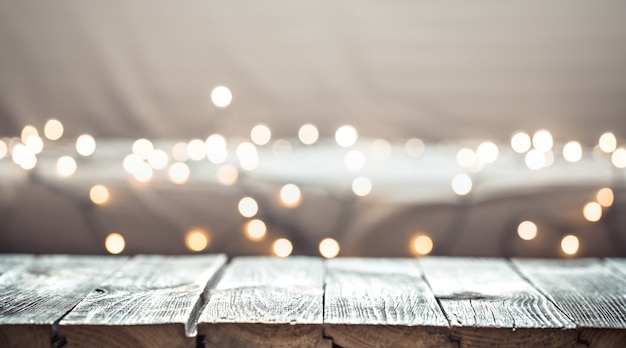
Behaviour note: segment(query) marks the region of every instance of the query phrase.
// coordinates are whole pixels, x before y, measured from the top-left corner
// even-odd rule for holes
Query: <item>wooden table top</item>
[[[626,259],[577,259],[567,260],[428,257],[419,259],[341,258],[327,260],[311,257],[272,258],[268,257],[241,257],[228,261],[224,254],[183,256],[140,255],[136,256],[0,255],[0,347],[400,347],[626,347]]]

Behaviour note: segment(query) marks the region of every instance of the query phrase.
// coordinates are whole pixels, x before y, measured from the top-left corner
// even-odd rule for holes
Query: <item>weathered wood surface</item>
[[[626,347],[626,278],[623,274],[604,266],[600,260],[594,259],[560,260],[545,260],[515,259],[514,263],[518,269],[564,313],[578,326],[579,341],[593,347]]]
[[[334,343],[342,347],[454,347],[457,345],[450,340],[448,323],[429,287],[423,279],[416,259],[356,259],[344,258],[326,261],[326,283],[324,313],[324,331],[326,336],[332,338]]]
[[[117,269],[127,259],[123,257],[107,257],[52,255],[38,257],[22,267],[18,267],[3,274],[0,279],[0,347],[50,347],[58,321],[77,304],[98,284]]]
[[[421,259],[420,262],[426,278],[452,326],[452,337],[460,342],[460,347],[499,347],[503,346],[516,347],[536,346],[545,347],[564,347],[576,345],[577,337],[574,324],[563,314],[543,295],[517,273],[505,259],[429,257]]]
[[[33,259],[33,255],[19,254],[0,254],[0,275],[16,267],[25,265],[28,262]]]
[[[204,344],[208,347],[302,347],[331,346],[331,342],[324,339],[322,334],[323,312],[323,263],[319,258],[295,257],[283,259],[260,257],[236,257],[225,270],[221,281],[209,293],[208,303],[201,315],[198,326],[199,334],[204,336]]]
[[[621,273],[625,275],[626,275],[626,258],[608,258],[610,259],[605,259],[605,263],[608,267]]]
[[[132,258],[94,290],[60,322],[58,335],[66,338],[68,347],[93,347],[97,346],[120,347],[196,347],[196,322],[204,301],[202,297],[206,287],[226,262],[226,255],[162,256],[139,255]]]

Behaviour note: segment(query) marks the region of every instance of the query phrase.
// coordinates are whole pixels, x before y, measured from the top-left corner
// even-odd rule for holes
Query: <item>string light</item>
[[[238,209],[240,213],[243,217],[250,218],[256,215],[258,211],[258,205],[256,201],[252,198],[250,197],[244,197],[239,201],[238,205]]]
[[[611,158],[612,164],[617,168],[626,168],[626,149],[622,147],[621,147],[619,148],[618,148],[612,153]]]
[[[286,207],[291,208],[295,207],[299,205],[301,201],[301,192],[298,186],[294,184],[286,184],[281,188],[280,192],[280,196],[281,204]]]
[[[586,220],[590,222],[596,222],[600,220],[602,216],[602,207],[599,203],[595,202],[588,202],[583,208],[583,215]]]
[[[420,256],[429,254],[432,250],[434,245],[432,239],[428,235],[424,234],[417,234],[413,239],[411,243],[411,249],[414,254]]]
[[[614,134],[610,132],[605,132],[607,133],[602,134],[599,139],[599,146],[602,151],[606,153],[611,153],[616,150],[617,144],[617,140]]]
[[[477,149],[477,155],[478,159],[484,163],[492,163],[496,161],[499,155],[499,151],[498,147],[495,143],[487,141],[480,144]]]
[[[366,177],[361,176],[354,179],[352,183],[352,190],[355,195],[362,197],[366,196],[371,192],[372,188],[372,184],[371,180]]]
[[[454,193],[460,196],[467,195],[471,191],[472,187],[472,181],[470,177],[464,174],[459,174],[453,177],[451,185]]]
[[[271,130],[266,125],[260,124],[252,128],[251,133],[250,131],[250,136],[253,143],[260,146],[265,145],[271,140]]]
[[[344,157],[344,165],[347,170],[351,172],[357,172],[364,168],[365,162],[365,157],[363,153],[357,150],[350,150]]]
[[[192,139],[187,145],[187,154],[189,158],[194,161],[199,161],[203,159],[207,156],[207,147],[205,142],[199,139]]]
[[[511,141],[511,146],[514,151],[518,153],[525,153],[530,149],[532,145],[530,136],[527,133],[523,132],[517,132],[512,136]]]
[[[64,128],[62,123],[59,120],[55,119],[49,119],[46,123],[44,127],[44,134],[47,139],[52,140],[57,140],[61,138],[64,132]]]
[[[247,238],[253,241],[259,241],[264,239],[266,235],[267,231],[267,226],[262,220],[258,219],[252,219],[246,223],[245,227],[245,231]]]
[[[92,155],[95,151],[96,147],[96,143],[94,137],[88,134],[82,134],[77,138],[76,143],[76,151],[82,156],[86,157]]]
[[[238,179],[238,172],[236,168],[227,164],[225,164],[218,167],[217,172],[217,179],[221,184],[226,186],[230,186],[236,183]]]
[[[355,128],[349,125],[345,125],[338,128],[335,134],[335,139],[338,145],[342,147],[347,148],[353,146],[356,142],[358,138],[357,132]]]
[[[222,135],[218,134],[212,134],[205,140],[206,146],[206,150],[207,158],[211,163],[216,164],[222,164],[227,160],[228,156],[227,146],[226,139]]]
[[[72,157],[68,156],[61,156],[57,161],[56,166],[57,174],[62,177],[68,177],[74,174],[77,169],[77,165],[75,160]]]
[[[204,230],[200,229],[192,229],[186,234],[185,241],[185,245],[190,251],[197,252],[201,251],[206,249],[209,244],[210,240],[208,233]]]
[[[117,233],[112,233],[108,235],[107,236],[105,240],[105,247],[107,251],[111,254],[118,254],[122,252],[125,248],[125,240],[123,236],[121,234]]]
[[[306,145],[311,145],[315,143],[318,139],[319,135],[318,129],[312,124],[303,124],[299,129],[298,133],[298,137],[301,142]]]
[[[152,142],[150,140],[143,138],[142,138],[135,140],[132,146],[132,153],[138,156],[142,159],[147,159],[152,151],[154,150],[154,146]]]
[[[160,170],[165,168],[169,162],[169,158],[166,152],[160,149],[156,149],[152,151],[148,157],[148,162],[151,167],[156,170]]]
[[[565,145],[563,149],[563,156],[565,160],[571,163],[573,163],[577,162],[582,159],[582,147],[580,143],[576,141],[571,141],[566,144]]]
[[[182,184],[186,183],[189,179],[190,175],[190,171],[189,167],[186,163],[182,162],[175,162],[169,167],[168,174],[170,181],[176,184]]]
[[[614,195],[613,191],[609,188],[602,188],[597,192],[596,197],[597,202],[603,207],[611,207],[614,201]]]
[[[212,90],[211,95],[211,99],[214,105],[219,108],[224,108],[230,105],[232,98],[232,94],[229,88],[222,86],[217,86]]]
[[[519,237],[524,240],[530,240],[534,239],[537,235],[538,230],[537,226],[534,222],[530,221],[523,221],[518,225],[517,230],[517,232]]]
[[[391,145],[387,140],[383,139],[376,139],[372,144],[371,148],[374,158],[381,160],[387,159],[391,154],[392,150],[392,146]]]
[[[538,131],[533,135],[532,142],[534,148],[539,151],[544,152],[551,150],[553,146],[553,139],[551,133],[547,130],[543,129]]]
[[[94,185],[90,190],[89,194],[91,201],[95,204],[99,205],[103,205],[107,204],[109,200],[110,194],[108,190],[105,186],[101,185]]]
[[[325,258],[332,258],[336,257],[339,253],[340,249],[340,245],[339,244],[335,239],[331,238],[324,238],[319,244],[319,251],[321,255]]]
[[[567,235],[561,239],[561,248],[564,253],[568,255],[573,255],[577,253],[579,248],[579,240],[576,236],[572,235]]]
[[[421,139],[417,138],[411,138],[406,142],[405,147],[405,151],[409,157],[414,158],[416,158],[420,156],[424,153],[425,149],[425,145],[423,141]]]
[[[278,238],[273,244],[273,250],[275,255],[283,258],[288,256],[291,255],[291,254],[293,250],[293,246],[291,242],[287,239],[283,238]]]

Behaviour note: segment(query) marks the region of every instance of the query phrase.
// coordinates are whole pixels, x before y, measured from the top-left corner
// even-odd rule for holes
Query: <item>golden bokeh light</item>
[[[27,141],[28,137],[33,136],[33,135],[38,136],[39,134],[37,130],[34,126],[30,125],[25,125],[22,130],[20,138],[22,143],[25,144]]]
[[[366,177],[361,176],[354,179],[352,183],[352,190],[354,194],[360,197],[362,197],[366,196],[371,192],[372,188],[372,184],[371,180]]]
[[[525,156],[525,163],[528,168],[532,170],[538,170],[544,168],[545,165],[546,167],[546,158],[545,154],[538,150],[534,149],[529,151],[528,151]]]
[[[218,134],[213,134],[206,138],[205,142],[206,146],[207,158],[211,163],[216,164],[221,164],[225,162],[228,158],[228,153],[226,139],[222,135]]]
[[[456,159],[458,165],[463,168],[469,168],[473,166],[477,160],[477,157],[474,151],[468,148],[462,148],[457,152]]]
[[[227,164],[223,164],[217,168],[217,172],[216,173],[218,182],[226,186],[230,186],[236,183],[238,179],[239,174],[237,169],[232,166]]]
[[[565,160],[571,163],[579,162],[582,158],[583,153],[581,144],[577,141],[571,141],[564,145],[563,150],[563,156]]]
[[[106,205],[110,199],[110,195],[109,191],[105,186],[101,185],[95,185],[90,189],[89,194],[90,198],[93,203],[99,205]]]
[[[324,238],[319,244],[319,251],[321,255],[325,258],[333,258],[337,256],[339,254],[340,250],[340,246],[338,242],[334,239],[332,238]]]
[[[169,167],[168,174],[170,181],[176,184],[182,184],[186,183],[189,179],[190,175],[190,170],[189,166],[185,163],[181,162],[176,162]]]
[[[62,156],[57,160],[56,167],[57,174],[62,177],[68,177],[72,175],[76,172],[77,168],[77,166],[76,162],[72,157],[68,156]]]
[[[260,241],[264,239],[267,233],[267,226],[262,220],[258,219],[252,219],[246,223],[244,228],[245,232],[247,238],[253,241]]]
[[[604,207],[611,207],[614,201],[614,194],[611,188],[603,188],[598,191],[596,195],[596,199],[599,204]]]
[[[205,141],[198,139],[192,139],[187,145],[187,154],[188,158],[194,161],[199,161],[204,159],[207,155],[207,147]]]
[[[288,239],[284,238],[278,238],[273,244],[273,251],[276,256],[284,258],[292,254],[293,249],[293,245],[292,244]]]
[[[169,157],[166,152],[160,149],[156,149],[152,151],[148,157],[148,162],[151,167],[156,170],[161,170],[165,168],[168,164],[169,160]]]
[[[134,170],[132,174],[135,179],[136,180],[142,183],[144,183],[149,182],[152,178],[154,173],[153,169],[148,163],[141,161],[142,162],[138,163]]]
[[[618,148],[613,152],[611,156],[611,160],[613,164],[616,168],[626,168],[626,149],[622,147]]]
[[[517,228],[517,232],[519,237],[524,240],[530,240],[534,239],[537,235],[538,230],[537,226],[534,222],[530,221],[522,221],[518,226]]]
[[[107,251],[111,254],[118,254],[122,252],[125,248],[125,240],[124,238],[121,234],[117,233],[111,233],[106,237],[105,242],[105,247]]]
[[[186,162],[189,158],[187,154],[187,143],[185,142],[178,142],[173,146],[172,151],[172,155],[175,161],[182,162]]]
[[[353,146],[356,142],[358,138],[358,134],[355,128],[349,125],[345,125],[338,128],[335,134],[335,139],[338,145],[342,147],[347,148]]]
[[[533,147],[541,152],[545,152],[551,150],[553,146],[553,139],[552,134],[547,130],[543,129],[534,133],[532,140]]]
[[[457,174],[452,180],[451,185],[453,190],[456,195],[462,196],[467,195],[472,189],[472,181],[470,177],[464,174]]]
[[[132,145],[132,153],[138,156],[142,159],[148,159],[148,158],[150,154],[154,149],[154,147],[153,143],[149,140],[144,138],[140,138],[140,139],[135,140]]]
[[[250,137],[253,143],[260,146],[265,145],[271,140],[271,131],[269,127],[263,124],[260,124],[253,127],[250,133]]]
[[[590,222],[596,222],[600,220],[602,216],[602,207],[599,203],[595,202],[589,202],[584,206],[583,211],[583,215],[586,220]]]
[[[58,120],[56,119],[49,119],[46,123],[44,127],[44,135],[47,139],[52,140],[57,140],[61,138],[63,134],[64,130],[63,124]]]
[[[212,90],[211,95],[211,100],[216,107],[220,108],[224,108],[230,105],[232,101],[232,94],[229,88],[222,86],[217,86]]]
[[[306,124],[302,126],[301,126],[298,132],[298,137],[301,142],[306,145],[311,145],[315,143],[318,139],[319,135],[318,129],[313,125],[311,124]]]
[[[298,206],[301,202],[302,195],[300,190],[298,186],[294,184],[286,184],[281,188],[280,193],[280,203],[285,207],[292,208]]]
[[[44,144],[42,138],[37,135],[30,135],[26,140],[25,146],[35,155],[41,153],[44,147]]]
[[[434,245],[432,239],[428,235],[424,234],[417,234],[413,239],[411,243],[411,250],[414,255],[428,255],[432,250]]]
[[[523,132],[517,132],[512,136],[511,141],[511,146],[514,151],[518,153],[524,153],[531,149],[532,144],[530,136],[527,133]]]
[[[82,134],[77,138],[75,146],[76,146],[76,151],[82,156],[90,156],[95,152],[96,148],[96,143],[94,137],[89,134]]]
[[[239,201],[238,205],[238,209],[241,215],[244,217],[250,218],[256,215],[258,211],[258,205],[256,201],[251,197],[244,197]]]
[[[564,253],[568,255],[573,255],[577,253],[579,248],[579,240],[576,236],[572,235],[567,235],[561,239],[561,248]]]
[[[600,136],[599,141],[598,143],[601,150],[602,151],[606,153],[611,153],[616,150],[617,144],[617,140],[614,134],[610,132],[606,132]]]
[[[259,164],[259,160],[258,153],[257,149],[255,145],[249,142],[243,142],[237,146],[236,151],[236,155],[239,160],[241,168],[247,171],[251,171],[257,168]]]
[[[186,235],[185,240],[185,244],[187,248],[191,251],[198,252],[206,249],[209,244],[210,240],[208,233],[204,230],[200,229],[191,229]]]
[[[499,155],[499,149],[496,144],[492,142],[487,141],[480,144],[477,149],[476,154],[479,160],[485,163],[492,163],[496,161]]]

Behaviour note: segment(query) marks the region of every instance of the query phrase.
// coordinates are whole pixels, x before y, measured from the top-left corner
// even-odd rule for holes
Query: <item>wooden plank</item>
[[[33,255],[23,254],[0,254],[0,275],[14,268],[25,264],[33,259]]]
[[[66,338],[68,347],[87,347],[98,346],[121,347],[196,347],[196,324],[201,308],[204,304],[203,295],[207,286],[226,262],[226,255],[215,255],[169,256],[143,255],[132,258],[93,291],[60,322],[58,335]]]
[[[577,325],[578,329],[579,340],[592,346],[603,347],[626,347],[626,277],[622,274],[603,266],[602,261],[595,259],[557,260],[541,260],[517,259],[513,262],[519,270],[560,309]]]
[[[127,259],[123,257],[73,256],[62,255],[49,255],[35,258],[32,262],[4,273],[0,279],[0,338],[0,347],[49,347],[54,338],[57,322],[77,304],[98,284],[117,269]]]
[[[378,259],[339,258],[326,261],[326,284],[324,314],[324,334],[332,339],[335,344],[342,347],[456,347],[455,343],[450,340],[448,323],[427,284],[423,279],[416,259]]]
[[[606,265],[610,268],[619,272],[626,275],[626,258],[609,258],[604,260],[605,264]]]
[[[292,257],[284,259],[261,257],[242,257],[234,259],[225,271],[222,279],[215,288],[210,291],[208,303],[200,317],[198,329],[200,334],[204,336],[205,347],[306,347],[331,346],[331,342],[323,339],[322,327],[323,319],[323,264],[321,259],[306,257]]]
[[[504,259],[429,257],[419,260],[426,278],[452,326],[452,337],[460,342],[460,347],[499,347],[505,345],[509,347],[524,347],[528,346],[553,347],[577,346],[577,335],[574,324],[564,315],[544,296],[523,278]]]

